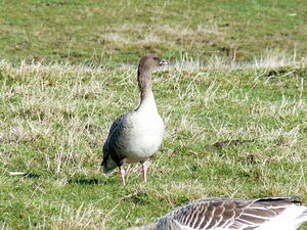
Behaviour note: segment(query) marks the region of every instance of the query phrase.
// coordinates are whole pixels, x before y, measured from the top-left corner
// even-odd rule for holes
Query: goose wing
[[[107,138],[104,144],[103,149],[104,157],[106,153],[107,155],[109,151],[108,152],[109,146],[111,141],[114,140],[115,137],[113,137],[116,133],[120,127],[123,121],[124,117],[127,114],[124,114],[120,116],[115,120],[114,121],[111,126],[109,130],[109,133]]]
[[[109,171],[113,169],[118,165],[119,165],[121,160],[122,160],[122,156],[119,156],[119,155],[116,150],[118,139],[122,131],[124,124],[123,125],[126,116],[128,115],[126,114],[122,114],[124,115],[119,116],[112,124],[107,138],[103,146],[103,158],[102,165],[106,166],[106,171]]]
[[[204,199],[195,201],[174,210],[161,219],[160,224],[177,226],[180,229],[216,230],[228,229],[252,230],[257,228],[267,221],[280,214],[293,203],[289,200],[294,197],[279,197],[277,198],[269,198],[249,200],[239,199],[223,199],[219,198],[211,199]]]

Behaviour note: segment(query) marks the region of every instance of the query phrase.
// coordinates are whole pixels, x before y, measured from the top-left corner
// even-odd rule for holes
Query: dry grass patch
[[[111,213],[110,211],[106,212],[107,211],[99,209],[96,207],[87,205],[85,208],[85,205],[82,205],[76,209],[66,205],[62,205],[60,211],[60,216],[53,216],[51,219],[51,223],[50,230],[85,230],[89,229],[94,230],[102,230],[107,229],[106,224],[110,217]]]

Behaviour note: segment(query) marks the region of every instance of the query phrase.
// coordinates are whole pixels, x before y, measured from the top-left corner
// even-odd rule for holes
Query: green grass
[[[117,173],[107,177],[100,174],[99,165],[102,157],[101,148],[111,122],[116,116],[134,107],[137,102],[136,72],[134,67],[123,67],[116,70],[82,66],[58,65],[27,65],[15,66],[5,61],[0,65],[2,82],[0,107],[1,175],[0,179],[1,193],[0,206],[1,212],[0,221],[5,229],[118,229],[152,221],[169,210],[185,202],[205,196],[247,197],[276,196],[299,194],[306,198],[306,113],[306,96],[303,90],[306,79],[306,69],[299,64],[283,67],[268,68],[258,67],[207,69],[182,62],[154,74],[154,87],[159,110],[166,124],[167,133],[161,151],[153,158],[148,184],[141,183],[139,164],[130,169],[127,187],[123,187]],[[29,172],[26,177],[8,176],[10,171]]]
[[[230,1],[221,0],[215,1],[207,1],[191,0],[185,1],[173,0],[169,1],[159,0],[155,1],[129,0],[105,1],[83,0],[26,0],[21,2],[17,0],[2,0],[0,4],[0,56],[15,62],[22,60],[46,62],[54,61],[58,62],[112,64],[120,62],[134,62],[145,52],[156,52],[165,57],[176,58],[185,55],[204,60],[214,55],[225,56],[244,61],[251,60],[256,56],[262,55],[264,50],[269,49],[294,53],[300,58],[306,56],[306,5],[304,0],[260,1],[246,1],[242,0]]]
[[[123,229],[129,226],[140,225],[153,221],[173,208],[192,200],[203,197],[260,197],[296,194],[307,200],[306,113],[306,51],[306,41],[304,1],[206,1],[206,5],[200,1],[80,1],[0,1],[0,184],[0,230],[27,229],[75,230],[84,229]],[[134,108],[138,102],[138,90],[136,86],[136,62],[144,53],[155,52],[170,62],[169,66],[154,73],[154,91],[159,111],[166,125],[166,134],[160,151],[152,158],[148,184],[142,183],[140,165],[130,166],[127,187],[122,186],[118,172],[108,176],[102,175],[99,166],[102,159],[102,147],[112,121],[120,114]],[[10,176],[9,172],[26,172],[27,176]],[[300,230],[307,230],[306,225]]]

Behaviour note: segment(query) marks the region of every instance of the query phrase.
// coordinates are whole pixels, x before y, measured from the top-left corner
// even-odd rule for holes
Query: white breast
[[[125,143],[124,153],[127,158],[127,162],[135,162],[145,160],[154,154],[159,148],[162,142],[164,130],[164,125],[162,120],[158,113],[142,112],[138,111],[133,114],[130,118],[131,127],[129,130],[129,136],[128,134],[123,142]]]

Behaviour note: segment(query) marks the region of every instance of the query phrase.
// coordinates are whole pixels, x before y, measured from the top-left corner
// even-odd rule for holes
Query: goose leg
[[[125,187],[126,184],[125,179],[125,175],[126,173],[124,168],[123,167],[119,167],[119,170],[122,178],[122,182]]]
[[[142,166],[143,173],[143,177],[145,184],[147,181],[147,174],[148,168],[150,164],[150,162],[148,161],[143,161],[145,162],[141,162]]]

